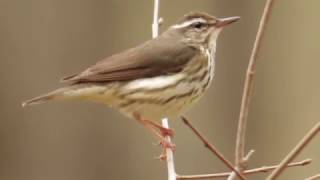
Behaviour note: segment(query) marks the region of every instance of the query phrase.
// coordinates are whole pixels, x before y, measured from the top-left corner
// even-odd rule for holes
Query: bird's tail
[[[22,103],[23,108],[24,107],[30,105],[35,105],[44,103],[48,101],[62,99],[66,98],[65,97],[65,92],[69,91],[69,89],[67,88],[61,88],[56,90],[40,96],[33,98]]]

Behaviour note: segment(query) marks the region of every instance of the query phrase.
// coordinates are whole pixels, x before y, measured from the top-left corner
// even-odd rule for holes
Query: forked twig
[[[296,157],[300,154],[300,153],[315,136],[319,133],[320,133],[320,122],[318,122],[303,138],[291,152],[285,157],[277,168],[268,176],[267,180],[273,180],[277,178],[284,170],[285,169],[287,164],[291,162]]]
[[[233,173],[231,172],[226,172],[222,173],[209,174],[195,175],[178,175],[177,178],[178,180],[182,180],[199,179],[206,179],[219,178],[223,178],[228,177]],[[277,168],[280,165],[275,165],[273,166],[265,166],[248,170],[243,171],[243,174],[248,175],[260,173],[266,173],[271,171]],[[311,159],[307,159],[302,161],[288,164],[287,167],[305,166],[306,165],[310,164],[312,160]],[[305,179],[308,180],[315,180],[313,179]],[[317,176],[312,176],[315,177]]]
[[[258,54],[260,49],[262,40],[264,36],[267,23],[271,14],[271,11],[273,6],[274,0],[267,0],[260,22],[258,30],[252,51],[250,58],[249,63],[247,70],[244,88],[242,98],[240,111],[238,127],[236,143],[235,160],[236,165],[240,172],[245,168],[243,164],[247,164],[244,162],[245,153],[245,142],[246,130],[249,108],[250,102],[253,90],[254,84],[254,77],[256,70],[256,66]]]
[[[186,125],[191,129],[204,144],[206,148],[207,148],[217,156],[230,170],[236,172],[236,174],[239,178],[243,180],[246,179],[239,171],[235,169],[231,162],[228,161],[217,149],[217,148],[210,143],[209,142],[192,124],[184,117],[182,116],[181,118]]]

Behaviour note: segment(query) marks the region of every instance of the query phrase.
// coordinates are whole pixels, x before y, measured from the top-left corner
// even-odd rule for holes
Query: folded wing
[[[161,75],[165,75],[181,71],[184,65],[190,61],[195,54],[195,49],[191,47],[187,46],[184,43],[161,36],[156,39],[151,40],[137,47],[125,51],[107,58],[90,67],[81,73],[66,77],[62,79],[62,82],[73,83],[71,84],[86,83],[99,83],[117,81],[125,81],[142,78],[152,77]]]

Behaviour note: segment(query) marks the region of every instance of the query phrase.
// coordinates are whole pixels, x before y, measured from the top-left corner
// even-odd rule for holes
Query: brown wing
[[[139,46],[107,58],[90,67],[81,73],[67,77],[62,79],[63,82],[74,83],[106,82],[117,81],[124,81],[167,74],[179,72],[188,61],[194,56],[196,51],[195,49],[184,44],[176,39],[160,36],[159,38],[151,40]]]

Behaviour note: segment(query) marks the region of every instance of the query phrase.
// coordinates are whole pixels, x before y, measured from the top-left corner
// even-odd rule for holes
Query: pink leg
[[[168,136],[173,137],[174,135],[174,131],[170,129],[162,127],[161,125],[149,120],[142,119],[140,115],[136,113],[134,113],[133,116],[136,120],[142,124],[153,134],[160,139],[160,140],[159,144],[161,145],[163,149],[162,153],[159,158],[159,159],[164,160],[166,159],[166,157],[165,153],[167,148],[171,148],[174,152],[175,148],[175,146],[173,143],[169,143],[165,138],[165,136]],[[157,129],[160,131],[159,133],[157,130]]]
[[[174,131],[171,129],[165,128],[159,124],[150,120],[143,120],[145,121],[152,126],[158,129],[159,129],[159,130],[164,138],[166,136],[174,137]]]

